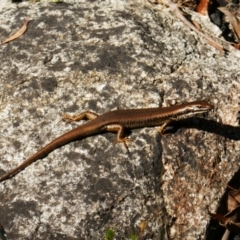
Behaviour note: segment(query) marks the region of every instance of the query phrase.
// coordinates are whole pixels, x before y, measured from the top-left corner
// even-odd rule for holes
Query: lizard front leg
[[[60,120],[65,121],[68,123],[76,121],[84,120],[84,119],[88,120],[92,120],[96,118],[97,116],[98,118],[98,114],[95,113],[90,111],[86,111],[77,115],[72,115],[72,116],[67,114],[63,114],[62,119]]]
[[[157,129],[160,134],[163,135],[165,134],[163,132],[164,130],[167,126],[168,125],[173,121],[171,120],[167,120],[159,127],[157,128],[159,129]]]

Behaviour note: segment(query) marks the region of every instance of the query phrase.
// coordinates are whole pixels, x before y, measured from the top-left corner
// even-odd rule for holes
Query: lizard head
[[[176,106],[176,109],[178,113],[176,117],[176,121],[177,120],[190,117],[195,115],[198,114],[204,113],[209,111],[214,108],[213,107],[213,106],[205,101],[193,101],[195,102],[191,102],[183,104],[177,109],[178,106]]]

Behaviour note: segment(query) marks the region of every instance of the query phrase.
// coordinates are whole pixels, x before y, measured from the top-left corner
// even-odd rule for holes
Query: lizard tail
[[[88,136],[96,132],[96,128],[91,129],[91,127],[87,129],[82,126],[86,126],[88,124],[84,124],[62,135],[51,142],[41,149],[18,166],[9,172],[4,175],[0,178],[0,182],[2,182],[13,177],[32,163],[40,159],[44,158],[49,154],[56,149],[61,147],[69,143],[80,139],[81,138]]]

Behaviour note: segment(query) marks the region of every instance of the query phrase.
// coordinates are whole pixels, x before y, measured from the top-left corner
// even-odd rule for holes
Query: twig
[[[232,26],[234,34],[238,41],[240,41],[240,21],[237,16],[237,12],[231,12],[226,8],[228,7],[219,7],[218,9],[225,14],[227,18]]]
[[[207,14],[208,16],[208,12],[209,0],[200,0],[199,4],[198,5],[196,11],[197,9],[197,12],[201,14],[206,16]]]
[[[213,40],[213,39],[197,29],[194,25],[185,18],[180,10],[179,11],[178,4],[173,2],[170,0],[163,0],[163,3],[167,5],[168,5],[171,10],[175,15],[178,19],[179,19],[186,25],[191,29],[204,38],[208,41],[210,45],[211,45],[218,50],[224,53],[224,49],[222,45]]]
[[[227,229],[226,229],[224,234],[221,239],[222,240],[228,240],[230,235],[230,231]]]
[[[27,29],[27,24],[28,26],[29,19],[27,18],[25,22],[21,28],[14,34],[2,42],[1,44],[7,43],[14,40],[24,34],[24,33]]]

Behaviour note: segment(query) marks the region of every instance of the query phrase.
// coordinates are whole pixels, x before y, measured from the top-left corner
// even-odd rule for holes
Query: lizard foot
[[[129,146],[127,145],[132,143],[132,140],[130,138],[126,137],[125,138],[121,138],[117,140],[116,140],[115,144],[118,143],[123,143],[127,150],[129,151],[128,147]]]
[[[65,121],[63,122],[70,123],[76,121],[77,121],[77,117],[76,116],[72,116],[68,114],[62,114],[62,117],[60,121]]]

